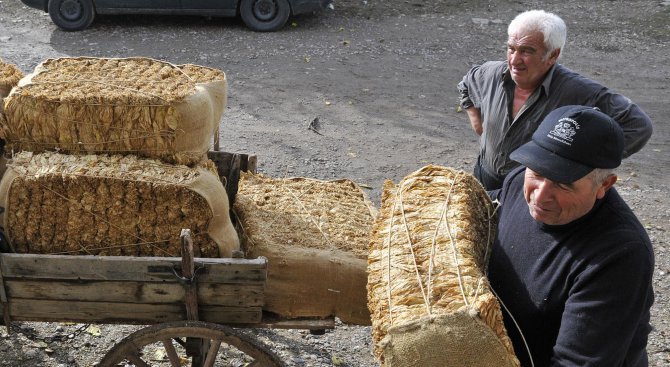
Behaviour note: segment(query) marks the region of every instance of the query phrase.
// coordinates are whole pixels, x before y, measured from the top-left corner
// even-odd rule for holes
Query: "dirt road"
[[[668,172],[670,139],[668,91],[670,76],[670,2],[657,0],[565,1],[335,0],[335,10],[293,19],[284,31],[266,34],[249,32],[239,20],[192,17],[101,16],[86,32],[66,33],[56,29],[46,14],[22,6],[18,0],[0,0],[0,58],[18,65],[26,73],[46,58],[65,56],[125,57],[145,56],[177,63],[194,63],[224,69],[229,79],[229,100],[222,128],[222,149],[259,155],[260,171],[276,176],[301,176],[325,179],[348,178],[371,187],[370,197],[378,203],[381,184],[386,178],[396,181],[425,164],[432,163],[471,170],[478,145],[464,114],[457,111],[456,84],[472,64],[503,58],[507,23],[519,12],[537,7],[558,13],[568,23],[568,40],[561,63],[630,97],[650,115],[655,124],[654,136],[643,150],[626,160],[620,170],[619,190],[648,230],[656,251],[654,282],[656,298],[652,316],[653,329],[648,348],[652,367],[670,365],[670,217]],[[375,366],[370,353],[369,329],[343,326],[321,337],[298,333],[268,333],[267,337],[295,366],[330,366],[334,355],[348,366]],[[123,333],[116,328],[103,326],[103,338],[84,333],[71,342],[53,343],[51,354],[21,335],[0,336],[0,365],[15,366],[20,359],[41,366],[89,366]],[[47,334],[60,327],[67,332],[72,325],[29,325]],[[316,117],[320,123],[319,135],[307,128]]]

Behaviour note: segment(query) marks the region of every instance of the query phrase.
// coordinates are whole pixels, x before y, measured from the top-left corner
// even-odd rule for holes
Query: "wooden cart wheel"
[[[237,365],[252,366],[285,367],[284,363],[262,343],[252,337],[237,332],[232,328],[218,324],[196,321],[181,321],[154,325],[139,330],[129,335],[114,346],[103,358],[100,363],[100,367],[134,366],[138,367],[161,366],[180,367],[186,365],[194,367],[232,366]]]

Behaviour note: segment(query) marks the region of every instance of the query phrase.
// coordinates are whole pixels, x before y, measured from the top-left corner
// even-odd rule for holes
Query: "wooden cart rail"
[[[238,153],[230,153],[216,150],[218,151],[208,151],[208,158],[215,163],[219,177],[224,184],[229,199],[230,207],[232,208],[238,189],[238,185],[241,171],[256,173],[257,165],[257,157],[254,155],[250,155]]]
[[[2,314],[4,321],[85,322],[131,324],[152,324],[172,321],[187,320],[186,307],[184,303],[187,281],[181,278],[181,258],[133,257],[114,257],[23,254],[6,254],[0,254],[0,300],[3,305]],[[264,297],[264,286],[267,274],[267,259],[261,257],[257,259],[244,259],[196,258],[195,263],[199,319],[208,322],[230,324],[255,324],[261,322]]]
[[[100,367],[115,367],[129,362],[137,366],[150,366],[146,356],[160,344],[169,358],[169,366],[182,367],[184,354],[190,361],[190,367],[213,367],[217,360],[224,359],[227,352],[220,353],[219,349],[235,348],[252,359],[249,366],[280,367],[286,366],[273,351],[256,339],[245,335],[226,325],[241,327],[308,329],[316,334],[334,328],[334,319],[284,319],[262,312],[268,263],[266,258],[249,259],[233,258],[194,258],[190,231],[185,228],[182,232],[182,258],[72,255],[53,255],[0,253],[0,322],[8,326],[14,321],[101,323],[150,325],[127,336],[113,347],[100,362]],[[215,162],[220,177],[225,186],[231,208],[235,199],[241,171],[256,172],[256,156],[218,151],[218,141],[215,151],[210,151],[208,157]]]

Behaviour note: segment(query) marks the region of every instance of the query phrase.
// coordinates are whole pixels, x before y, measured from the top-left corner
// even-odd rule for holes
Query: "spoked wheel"
[[[187,366],[196,367],[230,366],[281,367],[286,366],[275,354],[259,341],[251,337],[238,333],[232,328],[217,324],[197,321],[183,321],[178,322],[158,324],[141,329],[126,337],[112,348],[99,363],[101,367],[133,366],[140,367],[156,366],[175,367]]]

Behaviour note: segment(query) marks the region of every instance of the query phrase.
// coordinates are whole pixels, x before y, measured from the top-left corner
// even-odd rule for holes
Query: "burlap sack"
[[[490,247],[495,231],[494,208],[482,186],[469,174],[448,168],[433,166],[427,166],[407,176],[396,186],[388,180],[384,186],[381,211],[372,230],[368,263],[368,293],[376,356],[384,366],[402,367],[487,366],[513,367],[519,365],[504,326],[498,301],[491,291],[485,272]]]
[[[27,151],[40,152],[57,150],[62,153],[79,154],[132,154],[143,157],[157,158],[169,163],[193,165],[204,159],[221,120],[226,105],[227,83],[225,75],[222,71],[194,65],[176,65],[145,58],[110,59],[94,58],[62,58],[48,60],[37,66],[34,72],[24,77],[5,100],[6,121],[3,126],[10,151]]]
[[[168,165],[155,160],[137,158],[133,156],[77,156],[46,152],[39,154],[24,152],[15,155],[9,162],[7,170],[0,183],[0,204],[5,210],[0,216],[0,222],[13,250],[20,253],[117,255],[130,256],[180,256],[180,229],[187,228],[192,230],[196,256],[209,257],[230,257],[233,251],[239,249],[239,241],[229,215],[228,200],[224,186],[211,168]]]
[[[6,63],[0,58],[0,102],[2,102],[2,98],[6,97],[14,86],[16,86],[19,81],[24,75],[15,65]],[[0,112],[1,114],[1,107]]]
[[[268,277],[265,290],[265,304],[263,309],[285,318],[312,317],[321,318],[336,316],[346,323],[370,325],[370,316],[366,306],[366,262],[368,237],[376,211],[358,185],[348,180],[326,181],[304,178],[291,178],[279,179],[243,173],[233,210],[239,219],[241,239],[247,257],[265,256],[268,260]]]

